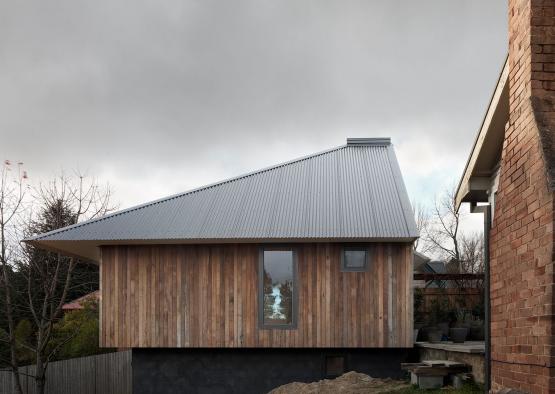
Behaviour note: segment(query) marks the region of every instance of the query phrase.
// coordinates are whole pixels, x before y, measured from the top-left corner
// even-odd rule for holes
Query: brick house
[[[509,0],[509,55],[466,166],[457,194],[457,204],[468,202],[474,207],[481,203],[489,203],[492,218],[489,238],[491,329],[491,387],[494,392],[510,389],[533,393],[555,393],[554,312],[553,227],[554,217],[555,153],[553,143],[555,133],[555,1],[537,0]]]

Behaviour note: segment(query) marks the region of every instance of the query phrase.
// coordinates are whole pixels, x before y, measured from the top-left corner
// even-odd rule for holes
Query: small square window
[[[366,271],[368,266],[369,254],[368,248],[362,247],[344,247],[342,255],[342,271]]]
[[[342,356],[337,356],[326,356],[325,361],[325,378],[334,378],[343,375],[345,371],[345,358]]]

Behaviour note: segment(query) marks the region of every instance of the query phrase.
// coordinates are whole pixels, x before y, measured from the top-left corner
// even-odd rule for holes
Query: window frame
[[[341,252],[341,272],[368,272],[371,262],[371,249],[369,245],[343,245]],[[346,267],[345,254],[346,251],[363,251],[366,253],[366,257],[364,261],[364,266],[360,268],[356,267]]]
[[[298,255],[296,247],[288,245],[263,245],[259,247],[259,258],[257,278],[258,282],[258,329],[263,330],[273,329],[286,330],[297,329],[298,321]],[[293,286],[292,309],[291,323],[287,324],[265,324],[264,319],[264,279],[263,275],[264,269],[264,251],[292,251],[293,275]]]

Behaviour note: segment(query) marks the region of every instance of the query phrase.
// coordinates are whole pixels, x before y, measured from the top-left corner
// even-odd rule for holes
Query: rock
[[[330,380],[326,379],[310,383],[305,383],[295,382],[284,385],[274,389],[268,394],[331,394],[338,393],[351,394],[374,393],[384,393],[401,389],[405,387],[409,387],[409,383],[387,379],[381,379],[373,378],[365,374],[351,371],[335,379]]]

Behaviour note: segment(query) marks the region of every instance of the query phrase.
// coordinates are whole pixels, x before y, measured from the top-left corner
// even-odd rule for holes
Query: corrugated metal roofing
[[[427,263],[428,269],[427,267],[427,272],[442,274],[447,273],[447,270],[444,262],[442,261],[430,261]]]
[[[28,240],[39,244],[43,241],[78,241],[179,240],[183,241],[286,239],[412,239],[418,236],[411,208],[393,148],[388,139],[356,139],[343,146],[193,190],[37,236]]]

